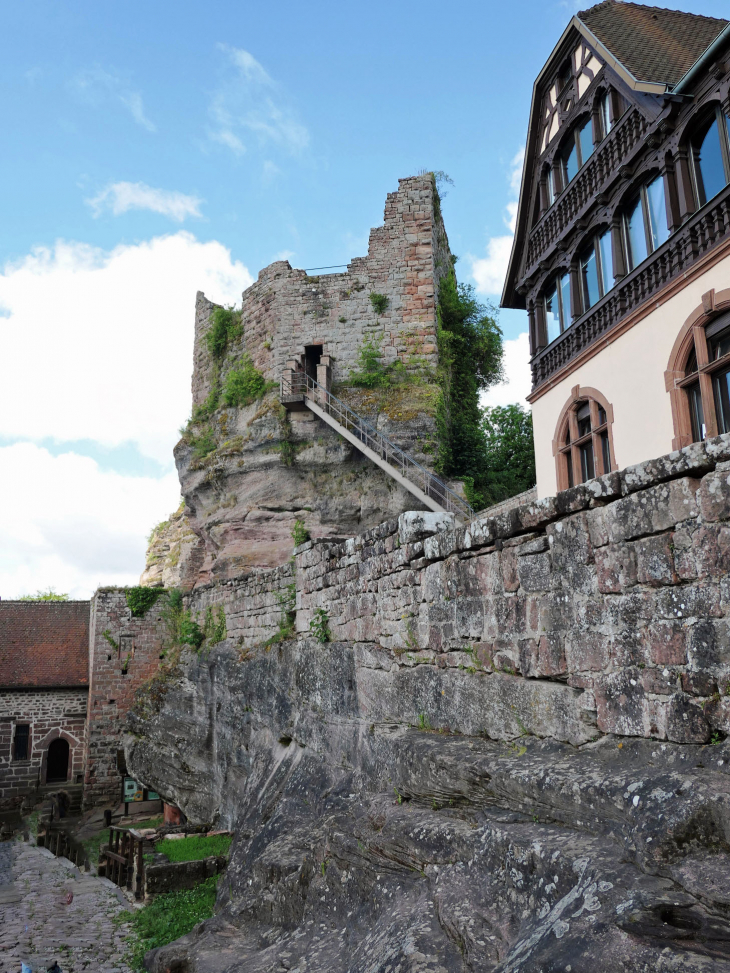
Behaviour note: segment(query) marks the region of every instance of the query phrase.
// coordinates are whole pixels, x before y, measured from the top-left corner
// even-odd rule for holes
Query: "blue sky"
[[[259,4],[224,2],[10,2],[0,4],[3,151],[0,158],[0,347],[4,369],[0,406],[0,595],[6,598],[49,585],[85,597],[97,583],[132,583],[142,568],[145,536],[178,502],[171,450],[189,409],[194,294],[199,287],[216,301],[236,300],[262,267],[283,255],[302,268],[343,263],[366,252],[369,227],[381,224],[385,197],[401,177],[423,170],[445,170],[454,181],[443,208],[460,279],[476,284],[484,300],[497,300],[517,194],[532,82],[578,4],[521,0],[515,3],[370,2],[366,7],[331,2]],[[502,312],[511,385],[496,392],[494,401],[520,399],[525,393],[525,317],[519,312]],[[693,11],[722,17],[728,11],[720,0],[694,0]]]

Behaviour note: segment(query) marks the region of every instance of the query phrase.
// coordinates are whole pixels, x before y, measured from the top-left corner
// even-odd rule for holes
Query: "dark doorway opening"
[[[320,362],[323,351],[323,344],[305,346],[305,369],[307,376],[315,381],[317,380],[317,366]]]
[[[48,748],[46,782],[50,783],[66,781],[68,776],[69,752],[69,745],[67,741],[61,738],[57,738],[51,742]]]

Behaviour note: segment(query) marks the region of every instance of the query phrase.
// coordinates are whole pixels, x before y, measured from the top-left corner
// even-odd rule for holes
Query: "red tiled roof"
[[[578,18],[638,81],[674,84],[678,82],[724,28],[729,21],[701,15],[614,0],[607,0],[577,14]]]
[[[0,601],[0,688],[38,688],[87,687],[89,682],[88,669],[90,601],[37,602]]]

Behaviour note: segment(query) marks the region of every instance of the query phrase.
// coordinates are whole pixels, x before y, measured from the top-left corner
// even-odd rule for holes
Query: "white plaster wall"
[[[532,404],[535,444],[538,498],[554,495],[557,489],[555,459],[552,452],[552,442],[560,414],[574,386],[592,387],[603,393],[614,409],[613,439],[617,465],[619,469],[671,452],[674,434],[669,393],[665,389],[664,375],[677,334],[688,317],[702,302],[702,295],[713,288],[718,291],[730,287],[730,256],[727,256],[664,303],[628,331],[614,340],[603,350],[571,373],[560,383]]]

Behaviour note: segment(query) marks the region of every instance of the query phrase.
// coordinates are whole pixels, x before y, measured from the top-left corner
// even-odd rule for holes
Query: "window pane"
[[[602,134],[604,138],[611,131],[610,109],[608,92],[602,96],[599,106],[599,110],[601,122]]]
[[[571,312],[570,287],[570,275],[566,273],[561,276],[559,281],[561,301],[562,323],[562,331],[569,327],[572,321]]]
[[[695,384],[687,389],[687,393],[689,401],[693,442],[702,442],[706,437],[706,429],[705,424],[699,384]]]
[[[14,737],[14,760],[28,760],[29,725],[16,725]]]
[[[601,433],[601,444],[602,454],[604,473],[607,473],[611,471],[610,451],[609,445],[608,432]]]
[[[598,413],[599,425],[604,425],[607,421],[607,415],[603,407],[599,405],[598,408]]]
[[[722,434],[730,431],[730,371],[726,371],[714,376],[715,396],[715,400],[718,424],[718,432]]]
[[[668,239],[669,233],[667,224],[664,187],[664,181],[662,176],[657,176],[646,188],[648,206],[652,240],[652,249],[655,249]]]
[[[564,151],[564,163],[566,174],[566,181],[569,182],[576,176],[579,167],[577,150],[575,140],[575,133],[571,133],[571,138]]]
[[[578,136],[581,152],[581,164],[585,164],[592,154],[594,149],[593,144],[592,123],[590,118],[578,132]]]
[[[604,294],[611,290],[614,285],[613,260],[612,257],[612,238],[611,231],[607,230],[599,238],[598,242],[601,260],[601,272],[603,291]]]
[[[595,474],[594,469],[594,465],[593,446],[591,441],[580,447],[581,472],[582,482],[593,478]]]
[[[716,360],[730,352],[730,330],[721,333],[713,338],[710,343],[710,356],[711,360]]]
[[[701,202],[706,202],[719,193],[726,184],[726,181],[721,148],[719,130],[715,119],[699,145],[695,147],[696,155],[700,170],[702,187],[704,191],[704,197]]]
[[[589,403],[585,402],[578,407],[576,411],[576,416],[579,438],[588,434],[591,430],[590,407]]]
[[[553,169],[549,168],[547,172],[547,180],[546,178],[548,201],[549,205],[552,205],[555,199],[555,179]]]
[[[630,270],[637,266],[648,256],[641,198],[639,197],[632,205],[626,215],[626,226],[629,254],[628,253]]]
[[[560,317],[558,298],[557,282],[545,296],[545,312],[547,331],[547,339],[549,343],[555,340],[561,334]]]
[[[590,250],[584,253],[580,260],[583,295],[584,307],[584,311],[593,306],[600,298],[598,273],[598,269],[595,250],[592,246]]]
[[[572,452],[568,451],[566,454],[566,458],[568,479],[568,483],[569,487],[575,486],[574,479],[572,457]]]

